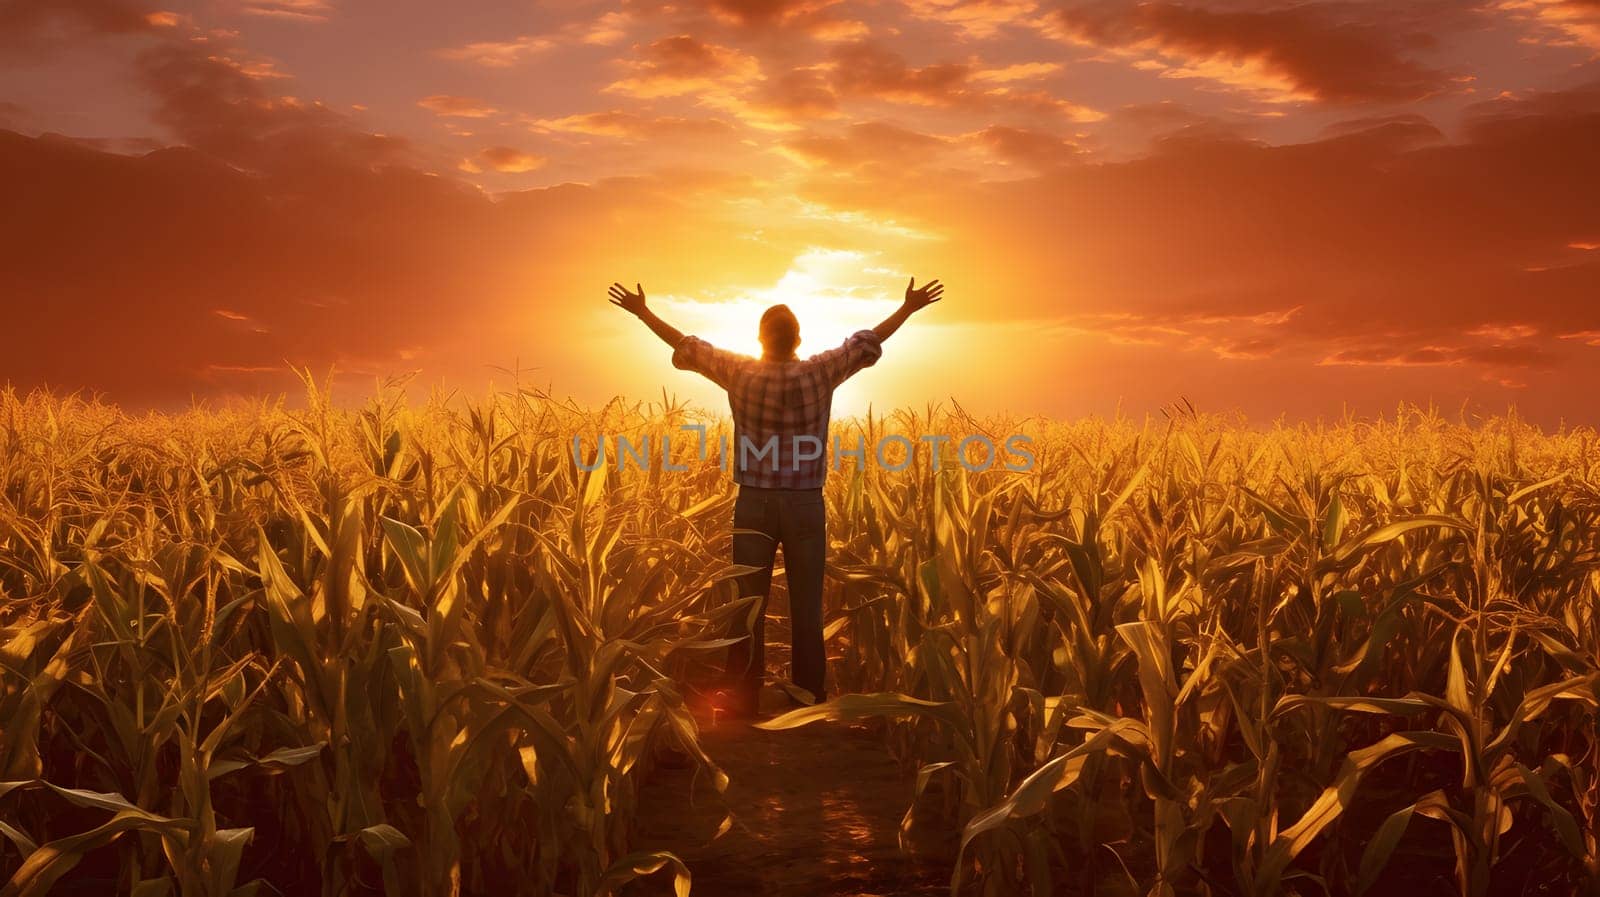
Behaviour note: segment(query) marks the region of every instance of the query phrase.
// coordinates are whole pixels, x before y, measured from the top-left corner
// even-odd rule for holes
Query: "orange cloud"
[[[1591,51],[1600,50],[1600,3],[1595,0],[1501,0],[1496,7],[1531,27],[1535,33],[1537,42],[1552,46],[1584,48]]]
[[[478,119],[490,117],[499,114],[498,109],[480,100],[466,97],[439,94],[426,97],[418,101],[417,105],[440,116]]]
[[[730,48],[707,43],[685,33],[660,39],[638,49],[639,59],[624,60],[632,74],[607,86],[605,91],[643,98],[670,97],[741,84],[754,80],[760,73],[760,65],[756,58]]]
[[[868,122],[852,125],[840,136],[809,135],[786,140],[783,146],[789,156],[808,166],[850,170],[868,167],[912,167],[947,145],[944,139],[881,122]]]
[[[1539,334],[1539,328],[1535,325],[1515,323],[1487,323],[1466,331],[1467,335],[1484,339],[1499,343],[1515,342],[1529,339]]]
[[[437,55],[445,59],[467,62],[489,68],[509,68],[521,63],[531,56],[556,46],[555,41],[547,37],[523,35],[506,41],[478,41],[461,46],[437,51]]]
[[[1302,309],[1297,306],[1249,314],[1237,314],[1218,311],[1198,312],[1132,312],[1124,311],[1085,313],[1066,316],[1053,326],[1121,346],[1156,347],[1181,351],[1198,351],[1226,361],[1252,361],[1272,357],[1290,341],[1283,327]]]
[[[523,173],[537,169],[547,162],[546,158],[506,146],[492,146],[482,150],[474,159],[464,163],[464,171],[480,171],[484,168],[503,173]]]
[[[1061,63],[1045,62],[1029,62],[1012,64],[990,69],[979,69],[972,74],[972,79],[978,81],[1000,83],[1035,79],[1059,72],[1062,68]]]
[[[635,15],[627,10],[608,10],[590,18],[575,19],[546,34],[524,34],[505,40],[483,40],[435,51],[435,55],[447,59],[472,63],[487,68],[509,68],[522,64],[532,57],[561,45],[611,46],[625,40],[635,24]]]
[[[737,94],[726,94],[705,98],[707,104],[728,111],[749,125],[766,130],[797,130],[801,122],[838,117],[841,113],[839,99],[825,71],[816,67],[790,69],[774,77],[765,78],[752,88]]]
[[[638,139],[653,138],[711,136],[725,135],[733,129],[733,125],[718,119],[643,115],[635,112],[615,110],[576,114],[553,119],[535,119],[529,122],[530,127],[537,132],[553,132]]]
[[[596,45],[612,45],[625,39],[633,18],[625,12],[612,10],[604,13],[594,20],[579,26],[579,39],[582,43]]]
[[[323,0],[248,0],[242,4],[242,11],[250,15],[279,18],[312,23],[325,22],[332,11],[331,5]]]
[[[1039,4],[1033,0],[905,0],[905,6],[912,15],[921,19],[940,22],[952,26],[968,38],[981,40],[995,37],[1006,26],[1028,25],[1038,12]]]

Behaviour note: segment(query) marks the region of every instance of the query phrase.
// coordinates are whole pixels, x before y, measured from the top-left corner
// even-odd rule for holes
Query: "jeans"
[[[733,563],[762,568],[736,579],[740,597],[758,595],[752,624],[747,632],[744,614],[733,624],[732,638],[749,634],[749,639],[730,646],[726,674],[730,686],[753,708],[764,677],[764,620],[776,549],[783,548],[790,607],[793,681],[820,701],[825,700],[825,655],[822,620],[822,600],[826,544],[825,505],[820,489],[774,489],[740,486],[734,510]]]

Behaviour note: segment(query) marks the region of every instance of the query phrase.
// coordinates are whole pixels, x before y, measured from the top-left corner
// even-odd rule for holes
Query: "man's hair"
[[[759,337],[767,356],[777,358],[785,358],[792,357],[800,342],[799,323],[792,311],[783,303],[771,307],[764,312],[759,324]]]

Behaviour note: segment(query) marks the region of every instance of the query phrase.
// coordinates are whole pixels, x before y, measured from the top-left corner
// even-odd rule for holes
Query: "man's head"
[[[793,358],[800,342],[799,323],[792,311],[786,305],[778,304],[767,309],[760,320],[759,337],[764,350],[764,358],[779,360]]]

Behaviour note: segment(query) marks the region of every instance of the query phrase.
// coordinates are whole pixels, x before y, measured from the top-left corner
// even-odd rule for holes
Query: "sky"
[[[1546,427],[1600,421],[1600,0],[1053,2],[1046,0],[710,0],[522,3],[323,0],[7,0],[0,24],[0,382],[93,392],[135,408],[169,408],[298,390],[291,366],[331,375],[340,393],[356,399],[393,374],[475,395],[520,383],[587,403],[667,395],[722,408],[713,386],[669,365],[670,351],[605,299],[611,282],[638,283],[666,319],[731,349],[755,352],[755,322],[768,304],[786,301],[802,320],[802,355],[822,350],[891,313],[909,278],[942,280],[946,298],[912,320],[837,398],[841,413],[953,401],[976,413],[1145,415],[1178,402],[1266,421],[1390,415],[1403,403],[1432,404],[1448,414],[1517,411]]]

